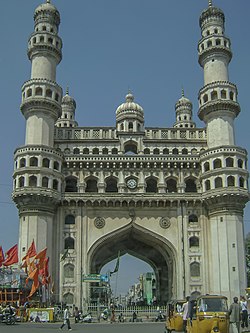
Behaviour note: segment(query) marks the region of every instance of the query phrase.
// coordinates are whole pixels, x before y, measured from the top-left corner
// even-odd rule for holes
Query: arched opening
[[[211,189],[211,187],[210,180],[206,180],[205,183],[205,189],[206,191]]]
[[[42,180],[42,187],[48,188],[48,185],[49,181],[48,177],[43,177]]]
[[[38,159],[35,157],[31,157],[30,160],[30,166],[38,166]]]
[[[36,187],[37,185],[37,177],[35,176],[30,176],[29,179],[29,186],[32,187]]]
[[[151,177],[152,178],[148,178],[146,181],[146,192],[153,193],[157,193],[158,191],[157,184],[157,180]]]
[[[194,178],[190,178],[185,181],[186,185],[185,192],[197,192],[196,180]]]
[[[228,187],[233,186],[235,186],[235,177],[233,176],[228,176],[227,179],[227,185]]]
[[[127,142],[124,146],[124,150],[125,154],[137,154],[137,144],[135,142],[131,141],[129,142]]]
[[[170,193],[175,192],[177,192],[177,181],[175,179],[171,178],[167,180],[166,183],[166,192]]]
[[[220,159],[215,159],[213,162],[213,167],[214,169],[221,168],[222,164]]]
[[[25,158],[21,158],[20,161],[19,165],[20,167],[21,168],[26,166],[26,162]]]
[[[66,225],[70,225],[75,224],[75,217],[72,215],[70,214],[66,216],[65,219],[65,223]]]
[[[74,249],[75,245],[75,242],[73,238],[71,237],[67,237],[64,242],[64,248],[67,249]]]
[[[97,181],[97,180],[93,178],[89,178],[86,182],[86,187],[85,192],[96,192],[96,193],[98,192]]]
[[[200,277],[200,264],[197,262],[192,262],[190,265],[190,273],[191,277]]]
[[[106,181],[106,187],[105,192],[118,192],[117,181],[114,177],[109,177]]]
[[[205,162],[204,165],[204,170],[205,172],[210,170],[210,167],[209,162]]]
[[[66,178],[65,183],[66,181],[65,192],[77,192],[77,179],[74,177],[70,176]]]
[[[219,188],[222,187],[223,183],[222,185],[222,178],[220,177],[216,177],[214,182],[215,184],[215,188]]]
[[[158,235],[147,232],[145,233],[142,227],[130,225],[121,229],[117,232],[114,232],[107,237],[100,238],[90,251],[90,271],[94,273],[100,273],[104,265],[113,260],[116,261],[119,251],[120,255],[120,261],[119,270],[121,270],[121,264],[123,255],[128,254],[134,257],[142,260],[151,266],[154,276],[151,283],[155,286],[155,297],[157,301],[157,305],[162,305],[167,303],[171,298],[176,282],[174,275],[175,270],[174,266],[176,265],[173,251],[168,243]],[[90,298],[94,295],[92,294]]]
[[[189,248],[195,248],[199,247],[199,238],[197,236],[193,236],[189,238]]]
[[[227,158],[226,159],[226,167],[233,167],[234,166],[234,162],[233,158],[229,157]]]
[[[48,168],[49,168],[50,162],[48,158],[44,158],[42,162],[42,166]]]

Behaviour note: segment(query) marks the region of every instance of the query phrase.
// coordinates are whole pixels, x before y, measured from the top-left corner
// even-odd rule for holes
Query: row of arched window
[[[105,180],[105,192],[118,192],[118,181],[115,177],[111,176]],[[152,177],[150,177],[145,180],[146,186],[145,191],[149,193],[158,193],[158,180]],[[98,179],[91,177],[86,180],[86,184],[85,191],[86,192],[98,193]],[[66,177],[66,183],[65,192],[78,192],[77,181],[76,177]],[[185,179],[185,192],[197,192],[196,179],[192,178]],[[165,183],[167,193],[177,192],[177,180],[173,178],[168,178]]]
[[[224,89],[220,90],[218,88],[218,91],[216,90],[211,91],[210,95],[206,94],[205,93],[202,97],[202,100],[200,100],[200,104],[204,103],[208,102],[209,100],[226,99],[228,98],[233,101],[235,100],[235,93],[233,91],[229,91],[229,95],[227,96],[228,93],[227,90]]]
[[[145,148],[143,151],[144,154],[153,154],[157,155],[162,154],[166,155],[171,154],[176,155],[180,154],[184,155],[191,154],[196,154],[198,153],[196,148],[189,150],[186,148],[179,149],[177,148],[170,149],[166,148],[161,149],[159,148],[150,149],[152,148]],[[78,147],[73,149],[73,154],[82,154],[86,155],[93,154],[97,155],[100,154],[106,155],[107,154],[118,154],[118,149],[116,148],[112,148],[111,150],[105,147],[106,148],[101,149],[97,148],[93,148],[91,151],[89,148],[83,148],[81,151]],[[125,145],[124,149],[124,153],[130,153],[137,154],[138,150],[136,145]],[[70,154],[71,152],[69,148],[66,148],[64,151],[65,154]]]
[[[18,180],[18,188],[21,188],[26,186],[31,187],[38,187],[38,180],[37,176],[33,175],[32,175],[28,177],[28,181],[26,184],[25,179],[25,177],[23,176],[19,177]],[[59,190],[59,183],[57,179],[52,179],[51,183],[50,185],[50,180],[48,177],[44,176],[45,177],[42,177],[40,186],[46,188],[52,188],[57,191]],[[15,182],[15,186],[16,188],[16,184]]]
[[[47,158],[43,158],[41,161],[41,163],[39,163],[39,159],[36,157],[32,157],[28,158],[21,158],[18,163],[16,160],[16,167],[22,168],[25,167],[37,167],[52,168],[52,169],[60,171],[60,166],[59,162],[55,161],[53,161]]]
[[[205,48],[208,48],[214,46],[222,46],[227,47],[229,46],[229,42],[223,37],[221,38],[211,38],[205,42],[200,45],[201,51],[205,50]]]
[[[237,178],[233,176],[229,176],[226,178],[226,182],[224,185],[222,177],[216,177],[213,182],[213,184],[210,180],[206,180],[205,183],[205,189],[206,191],[211,189],[212,188],[211,185],[212,183],[213,188],[230,187],[235,186],[243,188],[245,187],[245,181],[243,177],[241,177]],[[236,182],[237,180],[237,184]]]
[[[41,87],[35,87],[35,89],[29,88],[25,91],[23,93],[23,99],[28,98],[34,96],[40,96],[53,99],[58,102],[59,102],[60,97],[58,93],[53,91],[49,88]]]
[[[215,169],[222,168],[222,164],[223,163],[225,167],[235,167],[235,163],[236,164],[238,168],[243,168],[244,163],[242,159],[237,159],[236,163],[234,159],[235,158],[229,157],[222,161],[220,158],[216,158],[212,163],[212,168]],[[208,161],[203,164],[204,172],[208,171],[211,169],[211,165]]]

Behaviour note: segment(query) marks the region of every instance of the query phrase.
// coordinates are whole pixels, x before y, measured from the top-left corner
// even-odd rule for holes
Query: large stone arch
[[[90,249],[88,255],[88,261],[89,271],[92,273],[100,273],[102,266],[116,258],[119,251],[121,256],[127,253],[146,262],[151,266],[155,273],[157,282],[157,299],[160,304],[166,304],[176,293],[176,251],[170,242],[165,238],[153,232],[134,223],[132,218],[131,223],[102,237],[96,241]]]

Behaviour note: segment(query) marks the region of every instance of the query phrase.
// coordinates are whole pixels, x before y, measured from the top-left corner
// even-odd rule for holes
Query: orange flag
[[[47,285],[49,282],[48,283],[49,271],[49,266],[48,268],[49,261],[49,257],[45,259],[44,262],[44,268],[42,270],[41,269],[39,273],[42,277],[42,284],[45,285],[43,284]]]
[[[31,258],[37,255],[36,250],[36,249],[35,245],[34,240],[33,240],[28,250],[26,255],[22,258],[22,261],[26,259],[27,258]]]
[[[39,272],[37,268],[33,271],[32,271],[28,277],[29,279],[33,279],[33,282],[31,290],[29,296],[28,294],[28,298],[29,298],[35,293],[39,286],[39,281],[38,274]]]
[[[1,267],[4,261],[5,260],[3,250],[1,245],[0,248],[0,267]]]
[[[37,266],[39,269],[43,269],[44,267],[45,260],[46,256],[47,248],[46,248],[42,250],[35,256],[35,259],[38,259],[39,261],[37,265]]]
[[[15,245],[6,252],[7,259],[3,262],[4,267],[5,266],[9,266],[13,264],[18,263],[18,248],[17,244]]]

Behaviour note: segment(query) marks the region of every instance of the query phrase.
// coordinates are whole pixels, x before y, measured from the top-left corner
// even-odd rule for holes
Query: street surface
[[[72,332],[93,333],[164,333],[165,326],[164,323],[112,323],[114,324],[106,323],[99,323],[81,324],[83,323],[74,324],[73,321],[71,325],[72,329]],[[0,323],[0,333],[25,333],[29,332],[34,333],[47,333],[64,332],[68,332],[66,325],[62,331],[58,330],[62,323],[60,322],[56,323],[18,323],[10,326]]]

